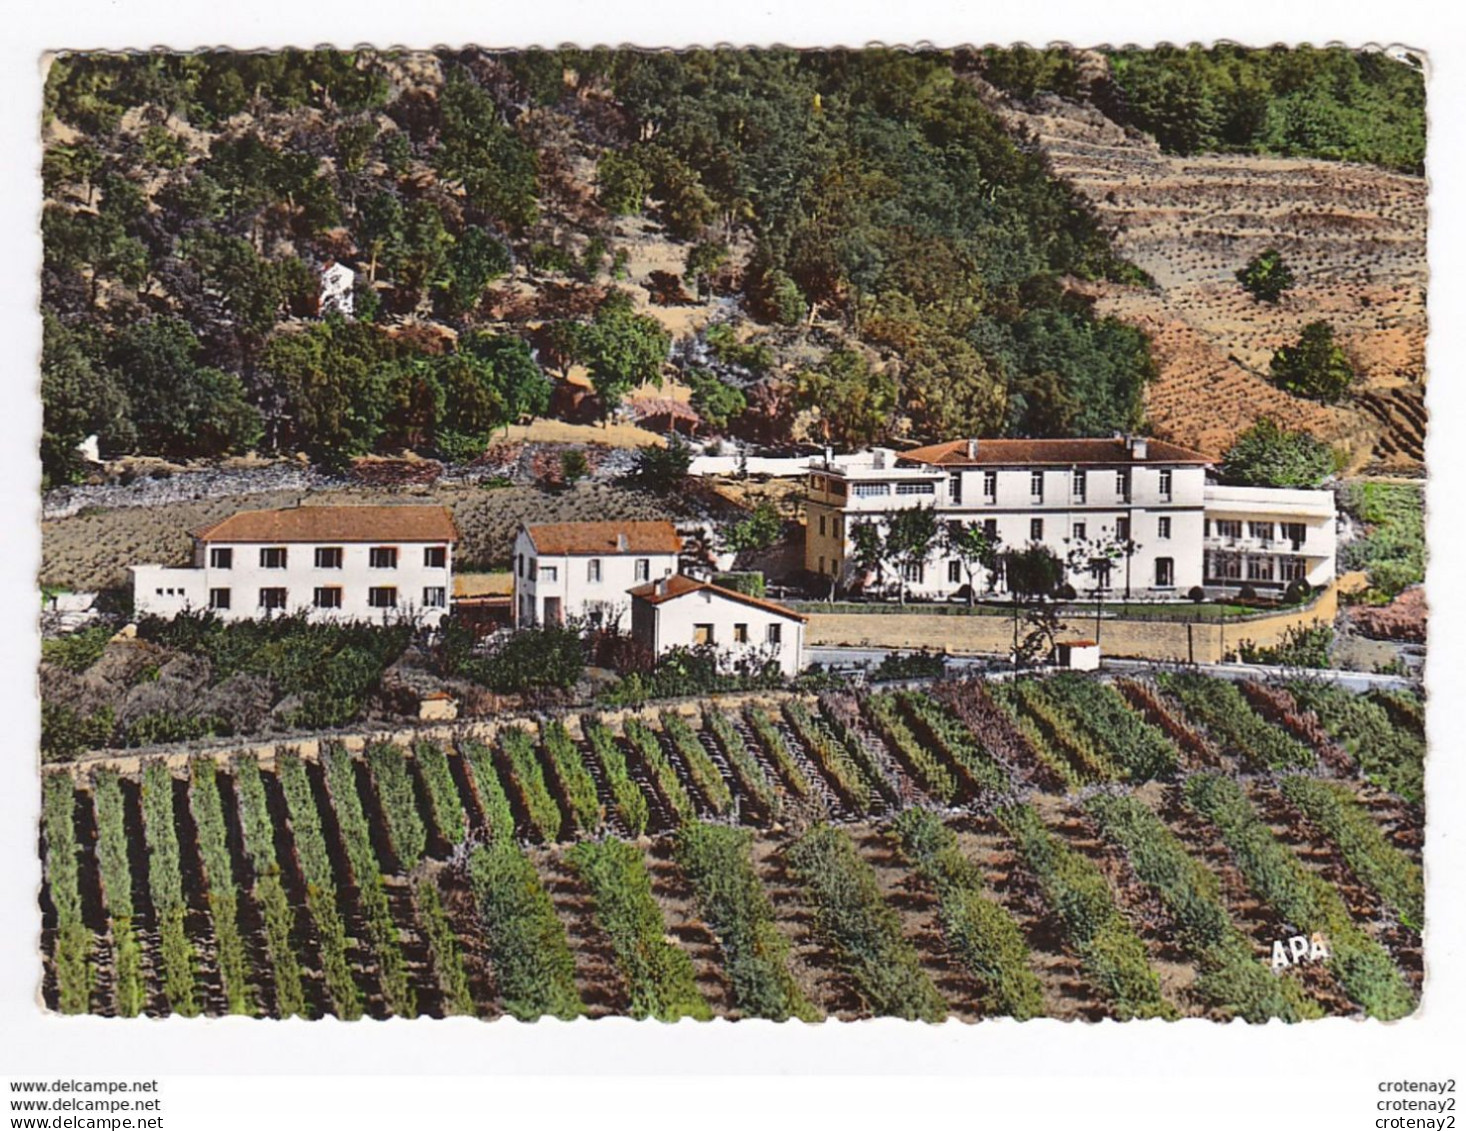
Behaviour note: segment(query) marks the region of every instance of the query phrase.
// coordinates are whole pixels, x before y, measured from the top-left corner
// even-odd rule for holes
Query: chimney
[[[624,532],[618,532],[616,536],[616,550],[623,553],[628,551],[629,545],[627,538]]]
[[[1133,437],[1129,440],[1133,459],[1139,461],[1144,461],[1147,457],[1147,440],[1143,437]]]
[[[969,438],[966,442],[966,458],[969,460],[976,460],[978,453],[978,439],[974,438]]]
[[[668,582],[665,576],[656,581],[655,586],[655,595],[660,596],[665,596],[668,588]]]

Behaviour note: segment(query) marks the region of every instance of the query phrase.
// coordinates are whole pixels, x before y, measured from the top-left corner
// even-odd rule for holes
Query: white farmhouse
[[[658,658],[674,648],[713,647],[730,662],[774,660],[786,676],[794,676],[802,669],[806,617],[780,605],[679,574],[631,589],[631,637]]]
[[[368,619],[384,621],[410,616],[435,625],[448,613],[452,589],[452,554],[458,536],[449,510],[438,506],[299,506],[285,509],[240,512],[194,533],[194,561],[185,569],[144,564],[132,568],[135,613],[171,616],[186,610],[208,609],[224,620],[234,620],[305,611],[312,620]]]
[[[335,312],[348,317],[352,316],[354,309],[354,294],[355,272],[350,268],[336,261],[330,261],[319,270],[319,291],[317,301],[317,309],[320,317]]]
[[[1109,592],[1149,598],[1184,598],[1193,587],[1282,589],[1296,577],[1319,586],[1333,579],[1334,507],[1332,492],[1223,487],[1208,482],[1209,457],[1160,440],[1120,436],[1096,439],[972,439],[952,441],[903,452],[882,449],[811,461],[804,567],[845,587],[861,581],[853,561],[855,526],[869,521],[884,533],[889,516],[903,508],[931,507],[940,521],[978,524],[1006,550],[1041,544],[1063,559],[1082,546],[1108,541],[1130,543],[1133,552],[1117,558],[1105,583]],[[926,562],[902,567],[907,591],[917,598],[947,599],[972,582],[981,590],[1004,591],[1002,576],[969,575],[969,566],[937,544]],[[1069,578],[1082,594],[1102,581],[1079,568]]]
[[[628,630],[629,589],[676,573],[682,542],[671,522],[662,521],[598,521],[523,525],[516,536],[513,553],[514,613],[516,627],[563,623],[570,618],[596,625],[624,631]]]

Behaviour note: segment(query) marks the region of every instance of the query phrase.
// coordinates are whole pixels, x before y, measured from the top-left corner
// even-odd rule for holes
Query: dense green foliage
[[[1198,773],[1186,782],[1186,799],[1199,812],[1218,827],[1234,855],[1241,872],[1259,896],[1271,904],[1284,921],[1307,933],[1322,933],[1332,953],[1329,964],[1347,995],[1373,1017],[1391,1021],[1408,1015],[1415,1009],[1415,998],[1387,951],[1357,926],[1335,888],[1300,862],[1296,855],[1263,824],[1236,782],[1218,775]]]
[[[709,728],[726,757],[740,786],[752,797],[770,818],[777,819],[781,812],[781,800],[767,774],[749,749],[741,734],[727,715],[714,705],[704,706],[702,715],[704,724]]]
[[[515,843],[515,825],[512,807],[494,765],[492,751],[481,743],[469,740],[462,743],[460,751],[469,769],[469,775],[486,823],[489,838],[496,842]]]
[[[1423,765],[1426,749],[1423,726],[1405,724],[1391,715],[1376,693],[1364,697],[1332,684],[1312,680],[1294,680],[1287,685],[1299,707],[1316,713],[1325,729],[1346,748],[1369,780],[1417,805],[1423,800]]]
[[[467,822],[459,792],[445,751],[437,743],[423,741],[414,744],[413,749],[417,769],[424,787],[431,827],[446,844],[455,845],[462,841],[467,831]]]
[[[1076,674],[1060,674],[1045,681],[1043,687],[1051,703],[1061,704],[1064,712],[1077,728],[1088,736],[1121,769],[1124,779],[1135,783],[1173,776],[1178,764],[1178,752],[1166,736],[1136,713],[1110,683]]]
[[[661,729],[671,740],[689,777],[717,814],[724,814],[731,808],[733,801],[732,794],[697,733],[684,717],[675,712],[663,711],[660,716]]]
[[[182,863],[174,812],[173,779],[164,761],[152,761],[145,768],[141,790],[144,832],[147,846],[148,882],[156,925],[161,940],[163,989],[173,1013],[194,1017],[199,1011],[196,986],[196,955],[186,932],[185,921],[187,910],[183,886]]]
[[[624,841],[612,839],[578,844],[568,851],[567,858],[591,891],[596,921],[610,938],[616,960],[630,988],[630,1015],[672,1022],[685,1016],[704,1021],[711,1018],[710,1006],[697,989],[694,970],[688,954],[666,939],[667,926],[653,895],[647,868],[637,847]]]
[[[53,664],[75,673],[84,672],[100,658],[114,631],[109,625],[98,625],[43,640],[41,648],[43,662]]]
[[[1275,304],[1286,290],[1295,283],[1295,277],[1276,248],[1269,248],[1251,260],[1234,275],[1247,292],[1261,301]]]
[[[405,754],[400,747],[385,743],[374,743],[366,748],[365,757],[384,818],[393,853],[403,870],[410,870],[416,866],[426,849],[427,833],[418,810],[416,796]]]
[[[184,612],[170,618],[147,616],[138,621],[138,637],[209,661],[212,682],[216,684],[241,671],[270,680],[282,696],[298,697],[300,703],[290,714],[287,724],[303,729],[326,729],[355,721],[379,686],[383,671],[401,655],[410,641],[413,629],[406,623],[385,626],[368,622],[311,622],[305,613],[249,620],[225,621],[208,612]]]
[[[1408,586],[1418,584],[1424,580],[1426,551],[1424,520],[1424,493],[1421,487],[1409,484],[1360,482],[1349,484],[1340,496],[1343,509],[1365,527],[1362,535],[1341,546],[1340,565],[1346,569],[1362,569],[1368,573],[1372,591],[1383,597],[1392,597]]]
[[[1241,151],[1366,162],[1417,174],[1423,170],[1425,143],[1425,96],[1423,68],[1419,60],[1400,61],[1378,51],[1282,46],[1252,49],[1230,43],[1211,47],[1163,48],[1109,52],[1109,76],[1092,91],[1093,100],[1114,120],[1152,134],[1169,152]],[[1025,97],[1043,89],[1074,96],[1079,76],[1067,51],[1032,52],[989,51],[983,72],[992,80]]]
[[[210,758],[200,758],[191,763],[189,805],[197,833],[197,841],[207,886],[207,897],[218,949],[216,958],[230,1013],[252,1015],[255,1011],[254,993],[250,984],[249,963],[240,929],[238,889],[235,883],[222,802],[218,787],[216,763]]]
[[[573,822],[579,830],[592,834],[599,831],[603,820],[603,813],[595,783],[586,767],[578,747],[570,737],[562,721],[556,720],[545,724],[541,734],[541,748],[545,753],[547,762],[568,804]]]
[[[639,380],[659,380],[672,343],[665,327],[600,279],[623,275],[629,250],[611,218],[648,211],[687,266],[679,284],[738,298],[742,317],[818,342],[817,357],[799,350],[802,397],[819,399],[827,433],[842,440],[909,427],[921,435],[1107,431],[1139,423],[1142,387],[1155,371],[1143,332],[1091,313],[1089,301],[1058,283],[1062,277],[1140,279],[1116,254],[1094,210],[1009,132],[963,75],[965,57],[937,51],[443,52],[424,62],[371,52],[67,54],[47,74],[44,179],[44,464],[48,482],[74,481],[83,470],[74,445],[95,433],[105,456],[141,450],[172,456],[216,456],[256,447],[334,462],[407,444],[459,461],[477,456],[495,427],[547,411],[550,387],[517,328],[505,334],[490,288],[502,277],[529,284],[558,361],[584,363],[606,412]],[[718,429],[737,419],[753,398],[724,372],[696,367],[694,407]],[[354,319],[319,311],[318,268],[337,259],[354,269]],[[797,399],[786,399],[768,426],[787,436]],[[565,287],[583,288],[587,301],[557,306]],[[753,247],[746,264],[729,261],[738,245]]]
[[[1123,846],[1139,879],[1154,888],[1178,929],[1178,941],[1202,966],[1198,985],[1204,997],[1226,1017],[1239,1016],[1251,1022],[1263,1022],[1275,1017],[1293,1021],[1322,1016],[1320,1007],[1305,998],[1295,982],[1277,977],[1257,961],[1254,942],[1234,925],[1224,905],[1217,875],[1188,852],[1180,840],[1137,797],[1114,794],[1095,794],[1084,805],[1106,836]]]
[[[795,982],[788,969],[789,944],[776,927],[773,906],[752,864],[750,830],[693,821],[679,829],[675,844],[676,860],[696,889],[699,908],[719,940],[737,1006],[743,1015],[782,1021],[792,1017],[808,1021],[818,1020],[820,1015]]]
[[[126,827],[120,777],[113,771],[104,769],[95,772],[92,782],[93,805],[98,829],[96,852],[112,940],[115,986],[114,993],[118,1015],[125,1017],[137,1016],[146,1003],[146,990],[142,970],[141,949],[133,922],[134,908],[128,832]]]
[[[1305,626],[1291,626],[1285,630],[1283,639],[1275,645],[1259,646],[1248,640],[1241,641],[1237,647],[1241,662],[1253,664],[1269,664],[1295,668],[1325,669],[1332,666],[1330,654],[1334,640],[1334,628],[1326,622]]]
[[[951,949],[983,986],[985,1012],[1008,1015],[1022,1021],[1043,1014],[1042,988],[1029,963],[1029,951],[1019,927],[1008,912],[986,894],[981,870],[961,854],[955,834],[931,811],[908,808],[893,821],[893,831],[904,853],[914,861],[923,877],[938,890],[943,933]]]
[[[1061,841],[1047,829],[1036,811],[1026,804],[1000,809],[999,818],[1015,842],[1020,859],[1037,878],[1047,903],[1057,915],[1069,941],[1083,958],[1086,970],[1111,999],[1120,1017],[1174,1017],[1174,1007],[1162,997],[1157,976],[1149,964],[1145,945],[1116,905],[1105,877],[1096,865]]]
[[[1305,430],[1286,430],[1269,418],[1263,417],[1238,436],[1224,455],[1219,471],[1223,481],[1235,485],[1289,488],[1316,488],[1336,470],[1334,453],[1328,445]]]
[[[610,787],[617,815],[630,835],[638,837],[644,834],[649,817],[647,800],[640,787],[630,775],[625,754],[610,731],[605,726],[587,719],[582,725],[592,750]]]
[[[871,784],[842,741],[830,731],[823,721],[817,719],[802,701],[791,699],[784,703],[784,717],[798,741],[813,754],[814,759],[847,801],[860,812],[868,811],[872,802],[872,789]]]
[[[821,823],[794,842],[787,850],[787,859],[814,901],[817,930],[835,952],[865,1004],[878,1016],[893,1016],[911,1020],[938,1021],[946,1018],[946,1004],[919,962],[916,952],[902,935],[900,919],[883,898],[872,867],[860,857],[846,832]]]
[[[1271,357],[1269,373],[1271,380],[1283,390],[1296,396],[1317,400],[1329,404],[1337,402],[1348,393],[1355,379],[1354,369],[1344,349],[1336,343],[1332,326],[1325,321],[1314,321],[1304,327],[1296,343],[1280,347]]]
[[[562,823],[562,815],[559,807],[549,790],[542,762],[538,755],[534,739],[524,730],[511,726],[501,730],[498,735],[498,745],[504,756],[514,788],[534,828],[545,842],[552,842],[558,839]]]
[[[476,1013],[470,984],[464,966],[459,942],[445,910],[437,886],[430,877],[413,883],[417,920],[430,946],[446,1013],[472,1017]]]

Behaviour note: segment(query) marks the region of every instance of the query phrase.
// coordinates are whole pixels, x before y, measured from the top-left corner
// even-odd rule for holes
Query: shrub
[[[113,633],[113,629],[105,625],[97,625],[54,638],[43,640],[41,648],[43,662],[53,664],[75,673],[84,672],[101,657]]]
[[[1269,248],[1251,260],[1234,274],[1245,290],[1260,301],[1276,304],[1284,292],[1293,286],[1295,278],[1276,248]]]
[[[1354,380],[1354,371],[1343,349],[1335,343],[1333,327],[1325,321],[1315,321],[1305,326],[1296,344],[1282,347],[1273,354],[1269,372],[1274,383],[1289,393],[1331,404],[1342,398],[1349,390]]]

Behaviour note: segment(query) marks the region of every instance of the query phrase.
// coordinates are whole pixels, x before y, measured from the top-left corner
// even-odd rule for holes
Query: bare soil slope
[[[1032,111],[1006,110],[1011,120],[1031,131],[1059,173],[1082,191],[1118,230],[1118,249],[1156,281],[1155,291],[1104,283],[1093,287],[1099,311],[1143,327],[1153,338],[1161,375],[1147,397],[1148,413],[1158,435],[1218,456],[1241,430],[1262,414],[1349,445],[1357,465],[1418,474],[1423,464],[1426,313],[1426,186],[1423,179],[1367,167],[1314,160],[1223,155],[1180,157],[1163,154],[1150,139],[1127,132],[1093,109],[1051,98]],[[1285,395],[1265,380],[1272,351],[1295,340],[1303,324],[1320,319],[1331,322],[1360,374],[1360,397],[1333,409]],[[1281,252],[1299,280],[1276,307],[1255,301],[1240,288],[1233,273],[1255,255],[1272,246]]]

